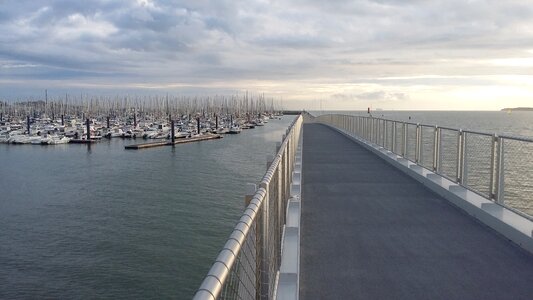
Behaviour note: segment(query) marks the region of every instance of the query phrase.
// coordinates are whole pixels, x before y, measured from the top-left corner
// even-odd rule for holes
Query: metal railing
[[[484,197],[507,207],[531,220],[533,213],[533,138],[492,134],[480,132],[398,121],[371,117],[330,114],[315,117],[314,121],[334,126],[384,148],[450,180]]]
[[[291,125],[284,136],[282,143],[277,145],[277,155],[267,162],[267,171],[261,181],[257,190],[250,200],[244,212],[195,295],[194,299],[273,299],[281,261],[281,252],[282,234],[286,216],[285,212],[290,194],[290,182],[294,165],[294,160],[304,117],[298,116]]]

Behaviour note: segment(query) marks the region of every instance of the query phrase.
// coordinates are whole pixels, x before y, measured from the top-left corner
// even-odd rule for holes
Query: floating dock
[[[99,141],[99,139],[88,139],[90,140],[84,139],[72,139],[68,142],[70,143],[79,144],[88,144],[95,143]]]
[[[223,136],[219,134],[209,134],[195,137],[187,138],[180,138],[175,140],[174,142],[166,140],[162,141],[146,143],[129,145],[125,146],[125,149],[135,150],[158,147],[163,146],[168,146],[187,143],[203,141],[208,140],[219,139]]]

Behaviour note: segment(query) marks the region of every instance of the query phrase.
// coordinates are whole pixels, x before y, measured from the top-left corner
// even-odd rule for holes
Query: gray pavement
[[[533,256],[515,245],[484,225],[479,223],[443,199],[376,156],[332,129],[320,124],[304,124],[303,174],[300,299],[533,299]]]

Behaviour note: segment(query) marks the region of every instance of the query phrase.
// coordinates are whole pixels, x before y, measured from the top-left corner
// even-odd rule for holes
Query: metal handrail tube
[[[402,121],[377,117],[349,115],[342,115],[349,117],[363,119],[370,119],[381,120],[392,121],[397,122],[403,124],[415,125],[419,125],[425,127],[433,127],[437,124],[432,124],[418,123]],[[533,142],[533,138],[531,137],[517,135],[503,134],[499,134],[500,137],[510,139],[527,142]],[[464,132],[473,133],[481,135],[489,136],[493,135],[493,133],[481,131],[471,130],[463,130]],[[439,124],[439,128],[450,130],[458,130],[460,129],[444,126],[440,126]],[[327,114],[329,115],[321,115],[314,118],[322,118],[326,116],[331,118],[336,115]]]
[[[476,134],[478,135],[491,136],[494,134],[492,133],[478,131],[468,130],[463,130],[463,132]]]
[[[247,239],[250,235],[250,230],[256,226],[258,232],[256,234],[257,243],[255,264],[260,267],[256,269],[256,275],[255,298],[268,298],[271,293],[264,285],[269,275],[266,271],[268,267],[264,254],[268,251],[267,247],[268,227],[265,221],[269,219],[268,200],[271,196],[285,204],[284,198],[288,198],[290,185],[287,181],[292,171],[292,157],[296,154],[295,147],[300,134],[303,117],[299,115],[291,124],[271,164],[262,179],[258,188],[240,218],[196,293],[194,299],[200,300],[207,299],[218,299],[239,256]],[[269,188],[270,184],[278,185],[278,195],[269,195]],[[284,173],[280,187],[279,182],[271,182],[276,173]],[[283,209],[275,213],[277,218],[282,218]],[[257,220],[262,220],[266,224],[261,224]]]
[[[530,210],[526,212],[509,205],[509,197],[523,201],[533,201],[532,195],[528,190],[533,185],[530,181],[533,174],[531,168],[523,167],[522,159],[528,159],[530,151],[528,147],[533,147],[533,138],[520,136],[490,134],[485,132],[460,129],[377,118],[367,116],[331,115],[319,115],[313,120],[334,126],[341,119],[352,118],[357,125],[355,130],[349,130],[354,134],[374,144],[399,155],[427,169],[458,183],[469,190],[508,208],[531,220],[533,217]],[[401,123],[401,135],[396,136],[396,131]],[[428,128],[433,128],[432,137],[428,136]],[[393,125],[391,134],[388,128],[391,121]],[[514,157],[509,153],[514,144]],[[398,144],[395,138],[402,138]],[[512,186],[507,192],[507,184]],[[505,179],[506,171],[510,178]],[[432,143],[433,149],[427,148]],[[346,129],[343,125],[337,128]],[[515,169],[506,170],[510,166]]]
[[[533,138],[525,137],[521,136],[509,135],[497,135],[500,137],[506,139],[517,140],[515,141],[529,142],[533,143]]]

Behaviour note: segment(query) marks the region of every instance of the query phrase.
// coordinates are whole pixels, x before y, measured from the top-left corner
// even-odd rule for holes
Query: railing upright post
[[[268,191],[269,187],[267,183],[263,183],[262,186],[267,191],[264,200],[262,212],[262,221],[259,225],[260,229],[260,253],[258,259],[260,266],[259,270],[260,274],[260,280],[259,287],[257,290],[259,293],[259,299],[264,300],[268,300],[269,290],[269,283],[268,262],[268,238],[269,234],[268,230],[269,220],[269,202],[269,195]]]
[[[374,138],[376,134],[375,131],[375,120],[372,116],[371,121],[371,133],[370,142],[374,143],[375,139]]]
[[[283,187],[284,193],[283,197],[286,199],[289,198],[290,190],[290,185],[288,182],[291,177],[291,158],[287,156],[289,156],[290,149],[288,144],[287,146],[288,146],[284,152],[284,154],[283,154],[286,158],[284,162],[285,163],[284,170],[284,180]]]
[[[362,119],[361,117],[357,117],[357,133],[359,137],[363,137],[362,130]]]
[[[375,144],[378,145],[380,141],[379,136],[380,138],[380,120],[378,119],[376,119],[375,123],[376,129]]]
[[[368,124],[368,139],[366,139],[370,142],[372,142],[373,138],[374,131],[373,128],[373,118],[370,118],[367,120]]]
[[[343,120],[343,128],[341,128],[345,131],[347,131],[347,119],[346,115],[344,115],[342,116]]]
[[[395,153],[396,153],[396,121],[393,121],[392,124],[392,152]]]
[[[375,130],[374,131],[375,134],[373,142],[377,145],[378,143],[379,132],[378,121],[376,118],[373,118]]]
[[[459,184],[463,184],[464,180],[464,167],[465,145],[465,141],[464,132],[460,129],[459,128],[458,139],[457,161],[457,181]]]
[[[365,118],[361,120],[363,128],[363,138],[366,140],[368,140],[368,127],[366,123],[369,121]]]
[[[385,120],[381,120],[383,121],[379,123],[384,125],[380,126],[382,127],[382,144],[383,148],[388,148],[386,147],[387,135],[387,121]]]
[[[374,119],[371,117],[369,117],[368,122],[369,137],[368,140],[369,142],[373,142],[374,130]]]
[[[496,174],[496,199],[497,203],[504,204],[504,197],[505,181],[504,176],[505,172],[504,157],[504,140],[502,137],[498,137],[497,143]]]
[[[387,148],[385,147],[386,137],[386,121],[384,120],[380,120],[380,124],[379,122],[381,132],[380,139],[381,139],[381,143],[383,148]]]
[[[406,123],[402,123],[402,149],[401,153],[402,157],[405,157],[407,154],[407,143],[408,131],[407,133],[408,127]]]
[[[368,141],[371,142],[373,141],[374,129],[374,123],[373,118],[370,117],[368,120],[368,126],[369,136]]]
[[[362,124],[364,132],[363,138],[364,137],[367,141],[368,139],[368,117],[364,117],[362,120]]]
[[[463,146],[462,165],[462,184],[466,186],[467,184],[468,186],[468,133],[463,131],[463,142],[462,140]]]
[[[439,172],[440,170],[440,139],[441,131],[439,127],[435,125],[434,130],[434,140],[433,159],[433,171],[435,172]]]
[[[349,120],[347,115],[344,115],[344,129],[345,131],[349,131]]]
[[[369,136],[368,141],[371,142],[372,142],[373,138],[374,130],[373,126],[374,124],[373,118],[369,118],[368,121],[368,130]]]
[[[420,124],[417,124],[416,127],[416,135],[415,158],[415,162],[418,163],[419,163],[421,151],[421,129]]]
[[[379,145],[380,141],[380,120],[376,118],[375,121],[376,132],[375,139],[375,144],[378,145]]]
[[[495,175],[496,161],[495,163],[496,156],[495,158],[496,150],[495,150],[497,143],[497,136],[498,135],[494,134],[491,138],[491,154],[490,171],[489,198],[495,200],[495,194],[494,192],[496,184],[495,181],[496,176]]]
[[[277,220],[275,229],[277,234],[276,239],[276,245],[281,245],[281,241],[283,224],[285,224],[285,216],[284,211],[286,207],[286,199],[288,198],[286,194],[286,190],[283,188],[288,177],[286,177],[287,165],[285,165],[290,159],[289,154],[290,150],[287,143],[287,148],[284,149],[282,156],[282,164],[280,164],[281,168],[280,167],[276,170],[277,178],[274,182],[276,185],[277,197],[276,206],[277,204],[276,218]],[[277,263],[276,267],[279,267],[281,260],[281,247],[278,248],[280,249],[276,248],[276,258],[277,256],[276,263]],[[290,142],[290,139],[287,140]]]
[[[361,137],[365,139],[366,139],[365,127],[364,125],[365,119],[363,118],[357,118],[359,119],[358,123],[359,131],[360,138]]]
[[[269,284],[270,280],[268,270],[269,270],[268,251],[269,221],[270,202],[269,183],[261,182],[260,187],[265,189],[266,193],[262,205],[261,220],[257,224],[257,234],[259,235],[258,256],[258,260],[259,266],[258,270],[259,274],[259,285],[257,289],[256,296],[257,299],[265,300],[269,300]],[[273,155],[267,155],[267,170],[269,169],[274,159]]]

